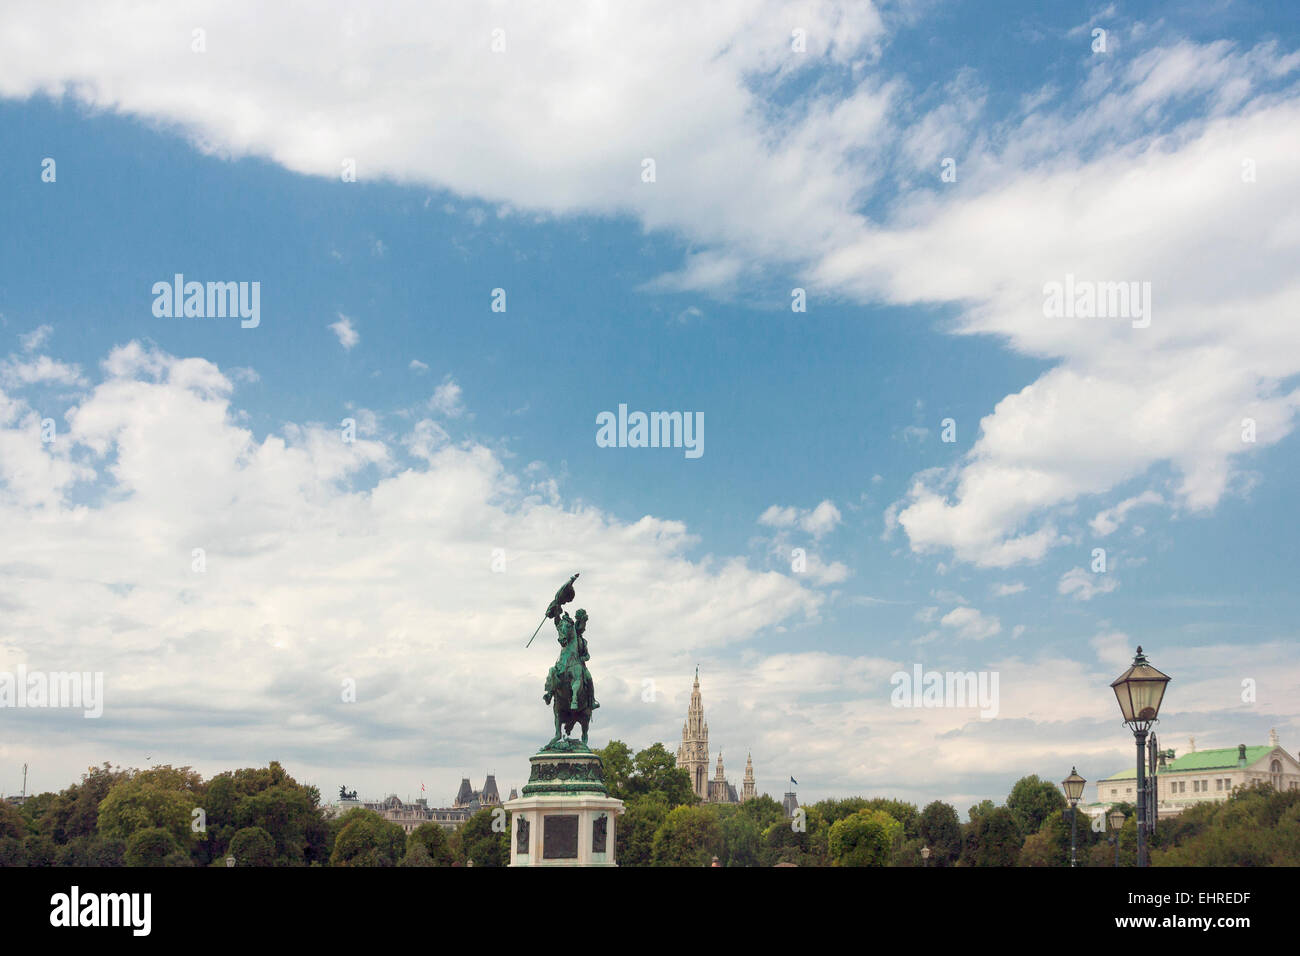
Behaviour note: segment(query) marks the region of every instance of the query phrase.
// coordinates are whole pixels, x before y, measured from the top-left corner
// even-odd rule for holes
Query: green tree
[[[676,757],[667,751],[662,743],[656,743],[637,754],[634,760],[632,775],[627,780],[626,791],[629,796],[642,796],[654,793],[661,793],[670,808],[685,805],[693,805],[699,801],[694,792],[689,775],[684,769],[676,768]]]
[[[207,816],[206,852],[210,858],[219,861],[226,855],[230,841],[238,830],[249,827],[260,827],[272,837],[275,845],[275,861],[277,865],[301,865],[327,862],[332,848],[329,826],[322,816],[316,787],[299,784],[278,761],[271,761],[267,767],[239,769],[218,774],[207,783],[203,806]]]
[[[968,828],[962,861],[965,865],[997,867],[1014,866],[1018,858],[1022,840],[1014,818],[1009,810],[1003,807],[997,807],[992,810],[977,814]]]
[[[114,784],[99,806],[99,833],[106,838],[126,840],[129,851],[130,836],[141,830],[159,828],[166,829],[180,846],[188,846],[191,836],[191,813],[197,805],[195,794],[189,790],[177,789],[169,785],[176,780],[165,775],[142,773]]]
[[[1007,799],[1006,807],[1010,812],[1022,837],[1038,832],[1044,822],[1053,812],[1065,809],[1068,804],[1059,787],[1033,774],[1017,781]]]
[[[79,782],[58,793],[43,819],[47,831],[58,844],[65,844],[79,837],[95,837],[98,833],[98,807],[113,785],[130,777],[129,772],[114,768],[107,762],[100,767],[89,768]]]
[[[626,799],[628,795],[628,782],[634,770],[634,758],[631,750],[623,741],[612,740],[603,748],[594,751],[600,756],[605,784],[610,796],[619,799]]]
[[[235,859],[235,866],[256,867],[269,867],[274,865],[277,857],[275,841],[265,829],[257,826],[251,826],[238,830],[229,843],[228,854]]]
[[[57,861],[58,848],[52,839],[46,834],[32,834],[26,836],[23,841],[23,852],[26,858],[26,867],[50,867],[56,865]]]
[[[1300,790],[1276,791],[1266,783],[1236,790],[1226,801],[1193,807],[1173,819],[1161,821],[1151,844],[1151,864],[1157,866],[1300,866]],[[1131,826],[1132,820],[1126,822],[1121,835],[1122,856],[1127,856]]]
[[[740,804],[741,813],[753,820],[761,833],[773,824],[786,820],[783,806],[766,793]]]
[[[436,823],[424,823],[414,829],[407,837],[407,850],[408,856],[417,846],[422,847],[430,862],[422,865],[441,866],[449,866],[456,860],[444,828]]]
[[[27,824],[20,811],[14,806],[6,801],[0,800],[0,838],[7,838],[20,841],[27,836],[28,832]]]
[[[885,866],[889,860],[896,841],[902,836],[904,828],[902,823],[883,810],[877,809],[863,809],[834,823],[829,829],[828,846],[833,866]]]
[[[241,797],[236,805],[234,815],[235,825],[242,829],[254,827],[263,831],[273,840],[273,861],[283,865],[300,865],[304,863],[309,842],[308,833],[312,823],[319,818],[319,809],[313,804],[311,796],[305,789],[291,782],[276,784],[264,790]]]
[[[388,867],[396,865],[405,854],[405,834],[400,826],[385,820],[376,812],[360,808],[348,811],[341,819],[330,860],[330,866]]]
[[[761,864],[762,833],[754,817],[742,811],[743,803],[740,807],[720,806],[714,808],[720,819],[723,841],[723,852],[719,855],[723,866],[757,866]]]
[[[720,856],[723,851],[723,835],[717,816],[704,807],[682,805],[670,811],[655,835],[652,850],[652,861],[654,866],[708,866],[714,856]]]
[[[773,866],[779,863],[790,863],[801,866],[826,866],[830,864],[828,845],[829,826],[816,805],[801,808],[794,818],[774,823],[764,830],[763,866]]]
[[[168,827],[149,827],[136,830],[126,842],[126,850],[124,856],[125,865],[129,867],[188,866],[191,862],[188,854]]]
[[[1071,853],[1071,815],[1069,809],[1055,811],[1046,818],[1038,831],[1025,839],[1017,866],[1037,866],[1068,867]],[[1078,865],[1088,865],[1090,858],[1089,850],[1094,837],[1091,827],[1091,818],[1079,811],[1076,828],[1076,845]]]
[[[46,792],[27,797],[20,810],[30,832],[52,834],[47,817],[57,799],[57,795],[50,792]]]
[[[118,840],[107,840],[97,836],[76,836],[66,844],[58,848],[57,865],[79,867],[119,867],[124,865],[125,843]]]
[[[400,867],[432,867],[436,865],[422,843],[409,844],[407,852],[398,865]]]
[[[616,823],[616,857],[619,867],[650,866],[652,862],[652,853],[655,834],[668,815],[669,809],[666,799],[660,792],[630,799],[625,802],[624,813]]]
[[[501,807],[489,807],[476,812],[459,828],[461,861],[467,865],[472,861],[474,866],[504,867],[509,864],[510,854],[509,837],[511,829],[509,815]]]
[[[962,845],[961,826],[956,809],[949,804],[939,801],[933,801],[922,810],[918,823],[918,838],[932,851],[927,865],[941,867],[954,865],[960,856]]]

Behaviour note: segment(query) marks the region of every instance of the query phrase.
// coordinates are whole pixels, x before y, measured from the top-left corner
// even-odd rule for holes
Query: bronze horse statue
[[[588,731],[593,711],[600,706],[594,696],[594,686],[586,662],[590,657],[584,633],[587,622],[586,610],[579,609],[573,620],[554,601],[547,614],[554,620],[561,649],[558,660],[548,673],[543,700],[553,707],[555,734],[546,747],[552,747],[560,741],[562,735],[570,736],[575,725],[582,727],[582,744],[588,743]],[[572,579],[567,587],[572,600]]]
[[[556,668],[552,667],[548,675],[545,687],[544,701],[552,705],[554,717],[554,736],[546,746],[551,747],[560,741],[562,734],[567,737],[571,734],[575,725],[581,725],[581,738],[584,745],[588,744],[588,732],[593,710],[591,692],[591,681],[588,674],[579,693],[579,707],[573,707],[571,682],[563,677],[557,678]]]

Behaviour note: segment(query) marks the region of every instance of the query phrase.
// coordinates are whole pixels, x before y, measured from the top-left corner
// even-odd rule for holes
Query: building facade
[[[682,738],[676,756],[676,766],[687,771],[694,792],[704,803],[738,803],[755,798],[755,786],[751,755],[748,760],[741,794],[737,794],[736,788],[727,781],[721,751],[717,757],[713,778],[708,777],[709,755],[708,726],[705,720],[697,668],[687,715],[682,731]]]
[[[500,806],[501,802],[494,775],[488,775],[482,790],[473,790],[468,778],[463,778],[460,787],[451,807],[431,808],[425,798],[418,799],[413,803],[405,803],[394,794],[378,801],[342,800],[325,808],[328,817],[339,816],[354,808],[363,808],[380,814],[385,820],[399,824],[407,835],[423,823],[435,823],[447,830],[453,830],[468,820],[473,814],[486,807]]]
[[[1279,791],[1300,789],[1300,762],[1282,748],[1276,731],[1271,731],[1268,746],[1246,746],[1197,750],[1194,738],[1189,738],[1189,752],[1179,758],[1173,749],[1160,751],[1157,764],[1157,808],[1160,815],[1173,816],[1194,805],[1226,800],[1236,788],[1264,782]],[[1136,767],[1129,767],[1097,783],[1097,801],[1084,809],[1091,815],[1104,814],[1116,803],[1136,804]]]

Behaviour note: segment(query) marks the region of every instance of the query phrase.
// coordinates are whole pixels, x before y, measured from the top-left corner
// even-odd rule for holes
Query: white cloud
[[[650,287],[732,293],[747,279],[787,269],[808,289],[868,302],[960,304],[957,332],[989,335],[1054,367],[992,408],[968,454],[940,479],[918,477],[893,513],[915,551],[951,551],[961,560],[993,568],[1036,561],[1068,538],[1057,530],[1059,510],[1168,464],[1179,477],[1166,503],[1193,511],[1215,507],[1245,454],[1283,439],[1293,428],[1300,392],[1282,389],[1300,370],[1299,215],[1293,212],[1300,168],[1290,134],[1300,123],[1294,80],[1300,57],[1268,42],[1244,51],[1225,41],[1148,46],[1130,29],[1124,57],[1091,57],[1083,86],[1009,119],[988,116],[980,78],[968,70],[942,78],[942,101],[920,114],[905,81],[870,69],[887,37],[881,15],[868,3],[722,4],[702,15],[695,4],[569,6],[566,22],[529,3],[430,11],[412,2],[365,12],[338,0],[305,21],[291,11],[258,6],[259,31],[239,31],[240,3],[208,11],[209,37],[242,35],[239,57],[213,42],[197,70],[185,11],[121,2],[107,19],[87,0],[66,13],[96,21],[96,31],[53,31],[39,2],[10,2],[0,14],[0,94],[19,98],[42,92],[168,124],[213,153],[265,156],[294,171],[337,179],[340,157],[355,157],[361,175],[440,188],[503,213],[631,215],[649,230],[679,233],[692,247],[681,267]],[[1151,282],[1156,310],[1149,329],[1096,320],[1045,320],[1042,285],[1070,274],[1087,280]],[[929,162],[951,142],[963,143],[961,189],[938,188]],[[809,52],[796,55],[774,22],[799,22],[807,31]],[[1244,446],[1237,433],[1243,416],[1258,421],[1259,442]],[[887,201],[876,221],[859,211],[882,196]],[[815,71],[829,71],[843,83],[809,84]],[[287,47],[313,52],[283,68]],[[656,181],[640,179],[645,158],[656,161]],[[496,28],[505,30],[506,51],[489,48]],[[1243,158],[1256,164],[1256,179],[1243,182]],[[505,134],[511,150],[482,149]]]
[[[1091,520],[1090,527],[1095,534],[1101,537],[1107,536],[1119,528],[1127,517],[1128,512],[1141,505],[1156,504],[1161,504],[1164,500],[1160,494],[1154,491],[1148,490],[1139,495],[1128,498],[1118,504],[1112,508],[1101,511]]]
[[[351,319],[342,313],[338,313],[338,321],[328,326],[336,335],[340,343],[345,350],[349,350],[359,343],[360,336],[353,326]]]
[[[93,751],[107,759],[136,761],[139,748],[211,770],[231,766],[230,736],[236,726],[242,754],[272,751],[301,766],[356,766],[361,777],[419,763],[448,790],[467,767],[526,765],[526,755],[550,734],[550,718],[539,697],[554,637],[544,633],[528,653],[522,646],[559,582],[580,569],[579,603],[590,611],[593,666],[604,705],[595,734],[666,740],[667,715],[640,702],[641,675],[686,674],[693,661],[770,629],[815,620],[824,597],[793,576],[751,569],[738,557],[687,558],[695,540],[681,522],[649,516],[629,523],[593,508],[565,503],[543,479],[512,472],[492,450],[475,444],[452,445],[434,422],[422,421],[403,440],[417,460],[401,459],[402,445],[364,436],[345,444],[336,428],[292,423],[260,438],[239,425],[232,383],[210,361],[178,358],[134,344],[115,350],[103,364],[104,376],[68,414],[66,430],[51,448],[39,443],[34,411],[0,393],[0,562],[11,572],[0,577],[0,644],[25,654],[30,666],[100,670],[106,674],[106,718],[69,741],[56,723],[26,723],[0,743],[65,755],[67,766],[46,768],[51,779],[73,779]],[[413,759],[411,746],[431,723],[460,728],[433,756],[444,771],[428,771],[428,750]],[[342,679],[357,681],[357,703],[340,702]],[[503,574],[491,570],[494,547],[510,555]],[[195,682],[219,689],[196,705]],[[491,700],[491,721],[466,720]],[[193,571],[194,548],[205,552],[206,572]],[[363,434],[373,417],[357,409]]]
[[[980,640],[997,635],[1002,630],[1000,621],[996,616],[986,615],[972,607],[962,606],[954,609],[940,619],[941,626],[954,630],[960,638]]]
[[[409,364],[408,368],[421,374],[422,373],[428,370],[429,366],[425,363],[417,359],[412,359]]]
[[[19,335],[22,351],[31,352],[40,348],[48,339],[53,331],[52,325],[44,324],[29,332]]]
[[[1000,583],[994,587],[993,592],[995,597],[1003,597],[1021,593],[1027,590],[1026,585],[1022,582],[1016,582]]]
[[[846,565],[838,561],[827,562],[815,554],[806,554],[806,568],[801,574],[818,586],[824,586],[841,583],[851,577],[851,571]]]
[[[465,411],[462,401],[462,391],[460,387],[449,375],[435,390],[428,403],[430,410],[450,418],[460,417]]]
[[[778,528],[789,528],[794,526],[798,518],[799,510],[791,506],[783,507],[774,505],[767,508],[757,520],[761,524]]]
[[[77,365],[57,361],[46,355],[38,356],[29,360],[23,360],[11,355],[8,359],[0,362],[0,386],[11,389],[19,389],[29,386],[46,384],[50,385],[79,386],[86,384]]]
[[[831,500],[824,500],[812,509],[801,509],[791,506],[782,507],[775,505],[769,507],[758,518],[759,523],[766,526],[783,529],[797,528],[819,539],[833,530],[842,520],[841,513]]]
[[[682,231],[702,244],[678,287],[718,286],[770,257],[797,258],[857,220],[843,201],[863,189],[862,169],[845,164],[845,156],[877,147],[890,95],[870,81],[845,96],[809,88],[792,103],[783,101],[782,90],[827,67],[845,73],[874,59],[885,32],[881,17],[872,3],[812,0],[717,4],[706,12],[683,0],[650,6],[583,1],[566,7],[563,19],[536,4],[458,5],[436,11],[410,0],[371,10],[337,0],[319,4],[307,20],[288,10],[237,1],[205,11],[209,43],[200,65],[188,46],[193,17],[178,9],[119,1],[108,18],[90,1],[67,8],[68,22],[95,21],[94,35],[53,28],[40,4],[16,2],[0,13],[0,94],[16,98],[43,92],[166,123],[212,153],[267,157],[291,170],[338,180],[341,157],[355,158],[358,178],[420,183],[501,208],[557,214],[631,214],[655,230]],[[771,23],[797,24],[807,31],[807,52],[793,52],[789,28],[771,29]],[[284,50],[289,43],[314,52],[286,66]],[[658,164],[655,183],[640,179],[645,157]],[[505,52],[491,51],[494,29],[504,30]],[[219,38],[240,35],[238,57]],[[512,148],[483,150],[504,134]],[[241,28],[255,9],[258,30]]]
[[[1118,579],[1109,573],[1091,573],[1081,567],[1075,567],[1063,574],[1059,580],[1057,590],[1060,595],[1073,596],[1076,600],[1087,601],[1100,594],[1113,592],[1119,585]]]

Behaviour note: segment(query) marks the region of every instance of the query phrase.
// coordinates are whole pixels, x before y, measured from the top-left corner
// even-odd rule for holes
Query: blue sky
[[[778,795],[793,774],[804,798],[862,793],[969,803],[1003,795],[1020,774],[1107,776],[1128,759],[1108,683],[1140,642],[1174,679],[1163,726],[1175,747],[1261,743],[1274,725],[1294,753],[1296,667],[1295,334],[1297,23],[1283,4],[1130,5],[853,5],[769,6],[754,20],[727,6],[675,48],[668,37],[687,11],[601,13],[614,54],[505,6],[506,51],[487,53],[492,16],[450,12],[406,31],[396,17],[347,25],[343,8],[303,27],[321,64],[276,59],[277,21],[236,49],[221,13],[205,12],[206,50],[197,54],[183,13],[93,52],[45,27],[0,60],[0,352],[3,510],[0,667],[104,669],[106,716],[19,712],[0,746],[0,790],[16,790],[22,762],[41,767],[40,787],[60,788],[93,761],[191,763],[208,772],[278,758],[324,789],[452,793],[461,775],[519,784],[550,723],[537,691],[553,645],[521,647],[555,586],[579,569],[579,603],[592,611],[593,671],[604,703],[592,735],[676,746],[695,664],[701,665],[707,718],[734,780],[752,750],[760,788]],[[1036,312],[1044,283],[1068,271],[1102,280],[1150,279],[1157,290],[1154,328],[1050,323]],[[889,676],[920,662],[927,670],[999,672],[1000,716],[891,709]],[[260,281],[262,322],[154,317],[150,287],[178,272],[195,281]],[[597,447],[596,415],[619,407],[703,413],[705,452]],[[342,706],[333,687],[353,673],[369,692]],[[1245,415],[1261,423],[1257,443],[1230,442]],[[214,569],[189,580],[191,548],[205,547]],[[809,51],[789,52],[789,24],[807,24]],[[360,181],[339,181],[340,157],[356,157]],[[359,421],[359,444],[338,441],[346,417]],[[39,443],[44,417],[57,420],[60,441]],[[1091,573],[1094,547],[1107,549],[1108,572]],[[808,311],[791,312],[791,289],[807,290]],[[956,158],[957,182],[940,180],[942,158]],[[38,16],[20,3],[0,28]],[[1108,30],[1108,51],[1092,51],[1092,28]],[[809,571],[792,571],[791,549],[809,553]],[[641,181],[642,157],[656,157],[656,181]],[[1242,702],[1241,680],[1258,680],[1258,700]],[[492,548],[505,549],[506,572],[490,572]]]

